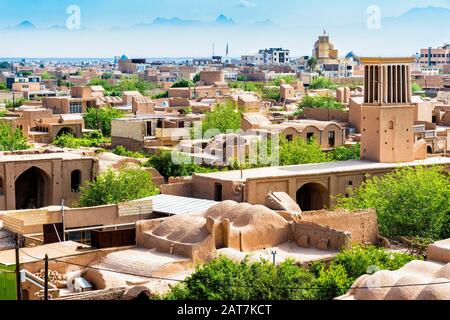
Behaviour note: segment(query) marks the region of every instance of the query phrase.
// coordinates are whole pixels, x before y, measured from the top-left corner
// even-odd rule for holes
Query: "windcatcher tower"
[[[414,160],[414,107],[411,103],[412,90],[411,85],[411,64],[414,58],[362,58],[361,60],[364,65],[364,101],[361,111],[361,160],[373,160],[385,163],[410,162]]]

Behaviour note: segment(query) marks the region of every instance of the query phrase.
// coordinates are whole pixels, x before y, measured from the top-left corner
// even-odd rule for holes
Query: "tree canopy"
[[[344,108],[343,104],[337,101],[334,97],[330,96],[323,96],[317,95],[315,96],[305,95],[302,99],[298,106],[299,109],[313,108],[328,109],[341,110]]]
[[[380,177],[373,177],[367,180],[357,189],[349,189],[349,197],[341,196],[337,198],[337,206],[353,210],[359,208],[372,208],[376,209],[381,234],[388,237],[406,236],[436,239],[450,238],[450,183],[448,175],[441,167],[418,167],[414,168],[406,167]]]
[[[111,204],[138,199],[158,194],[159,190],[155,186],[152,181],[152,177],[150,173],[140,168],[134,169],[128,168],[117,171],[110,169],[96,177],[96,179],[88,183],[87,187],[82,187],[81,192],[80,199],[78,203],[78,207],[87,207]]]
[[[190,87],[194,87],[195,85],[193,81],[192,80],[182,79],[176,82],[172,85],[172,88],[179,88]]]
[[[101,131],[103,135],[107,137],[111,135],[111,124],[113,119],[119,118],[123,117],[124,113],[123,111],[115,109],[111,107],[99,108],[101,109],[93,108],[88,108],[86,112],[83,117],[84,117],[85,124],[88,129],[93,129]]]
[[[236,110],[232,102],[231,101],[219,104],[211,111],[207,112],[205,119],[202,122],[202,133],[204,133],[208,130],[212,130],[217,129],[219,133],[225,133],[229,130],[239,130],[241,123],[241,113]]]
[[[317,77],[316,79],[312,80],[311,84],[309,85],[309,89],[328,89],[332,87],[333,87],[333,85],[330,79],[323,77]]]
[[[25,150],[31,148],[27,142],[27,138],[23,134],[21,129],[17,128],[14,129],[9,123],[0,122],[0,151],[8,151]]]

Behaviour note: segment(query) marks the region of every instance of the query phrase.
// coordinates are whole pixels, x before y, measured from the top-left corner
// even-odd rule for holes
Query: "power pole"
[[[44,300],[48,300],[48,256],[46,253],[44,260],[45,264],[44,269],[45,269],[44,280]]]
[[[65,235],[65,229],[64,212],[64,200],[65,199],[61,198],[61,207],[62,223],[62,229],[63,235],[62,233],[63,242],[67,241],[66,240]]]
[[[22,300],[21,284],[20,265],[20,261],[19,250],[20,246],[19,241],[19,235],[17,232],[15,235],[15,254],[16,266],[15,270],[16,276],[16,290],[17,300]]]

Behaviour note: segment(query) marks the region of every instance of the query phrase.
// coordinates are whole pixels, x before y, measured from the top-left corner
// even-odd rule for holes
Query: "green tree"
[[[280,76],[274,79],[273,81],[273,85],[278,86],[280,86],[282,81],[284,80],[287,84],[289,84],[295,81],[297,81],[297,77],[292,75],[287,75],[285,76]]]
[[[423,89],[418,83],[414,82],[413,82],[411,86],[412,90],[413,93],[422,92],[423,90]]]
[[[220,170],[217,168],[211,168],[203,167],[198,164],[194,163],[193,159],[187,156],[180,153],[175,154],[177,158],[175,162],[172,157],[172,152],[167,150],[158,150],[154,155],[150,156],[149,160],[143,165],[146,167],[151,167],[156,169],[160,174],[166,178],[173,177],[191,176],[194,173],[203,173],[215,171]]]
[[[328,109],[341,110],[344,108],[343,104],[337,101],[334,97],[330,96],[321,96],[319,95],[315,96],[305,95],[302,99],[298,106],[299,109],[313,108]]]
[[[196,73],[193,78],[193,82],[195,83],[199,81],[200,81],[200,73]]]
[[[27,139],[19,128],[13,129],[10,123],[0,122],[0,151],[6,151],[25,150],[30,148],[27,142]]]
[[[308,65],[309,70],[314,71],[316,69],[317,63],[317,58],[313,56],[309,58],[307,62],[307,67]]]
[[[55,138],[52,143],[57,146],[61,147],[70,148],[76,149],[82,147],[99,147],[105,143],[110,142],[110,140],[102,136],[102,132],[94,131],[89,133],[85,134],[80,138],[74,137],[73,134],[63,134]]]
[[[172,88],[179,88],[190,87],[194,87],[195,85],[193,81],[185,79],[180,79],[182,80],[179,80],[172,85]]]
[[[381,234],[388,237],[405,236],[439,239],[450,237],[450,230],[448,226],[450,222],[450,185],[448,175],[439,167],[420,167],[412,168],[408,167],[399,169],[382,177],[373,177],[364,182],[357,190],[349,189],[349,198],[342,196],[337,197],[337,206],[350,209],[365,208],[372,208],[376,209]]]
[[[207,264],[197,267],[196,271],[182,284],[176,286],[165,298],[172,300],[302,300],[311,298],[311,291],[297,288],[308,287],[312,282],[314,277],[304,269],[295,265],[294,261],[288,260],[276,266],[269,262],[264,260],[254,263],[249,263],[245,259],[242,263],[237,263],[225,257],[220,257]]]
[[[88,183],[87,187],[82,187],[81,192],[80,199],[78,203],[78,207],[87,207],[111,204],[138,199],[158,194],[159,190],[153,184],[151,174],[142,169],[132,169],[130,168],[117,171],[110,169],[100,175],[93,181]]]
[[[206,116],[202,123],[202,133],[204,133],[208,130],[213,129],[211,130],[217,129],[221,133],[225,133],[229,130],[239,130],[241,123],[241,113],[236,110],[232,102],[229,101],[224,103],[219,104],[215,107],[213,111],[207,112]]]
[[[0,81],[0,90],[8,90],[7,86],[6,81]]]
[[[326,154],[322,152],[321,148],[318,144],[314,139],[307,141],[301,137],[294,137],[292,141],[288,141],[285,137],[281,137],[279,147],[279,162],[281,166],[294,165],[300,164],[317,163],[326,162],[327,160]]]
[[[318,77],[312,81],[309,87],[309,89],[328,89],[332,87],[333,85],[330,79],[323,77]]]
[[[331,161],[339,161],[356,160],[360,159],[360,145],[361,144],[357,143],[356,144],[349,146],[339,146],[334,149],[328,153],[328,159]]]
[[[52,78],[54,77],[50,75],[48,71],[44,71],[41,75],[41,79],[44,80],[54,79]]]
[[[0,69],[10,69],[10,67],[11,67],[9,63],[5,61],[4,61],[0,63]]]
[[[86,112],[83,117],[85,122],[86,127],[90,129],[100,130],[104,136],[110,137],[111,133],[111,127],[112,119],[120,118],[123,117],[124,113],[123,111],[115,109],[111,107],[100,108],[102,109],[92,108],[88,108]]]

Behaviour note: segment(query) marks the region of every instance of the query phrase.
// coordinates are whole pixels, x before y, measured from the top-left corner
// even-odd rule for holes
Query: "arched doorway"
[[[57,138],[58,137],[62,135],[75,135],[73,130],[71,128],[67,127],[62,127],[64,128],[61,128],[57,134]]]
[[[431,146],[429,144],[427,147],[427,154],[433,154],[433,150]]]
[[[27,209],[40,208],[46,206],[46,189],[47,183],[45,174],[39,168],[33,167],[26,171],[21,174],[16,180],[15,185],[15,189],[16,209]]]
[[[325,208],[329,206],[329,193],[326,187],[321,184],[317,183],[307,183],[298,190],[296,194],[296,200],[300,207],[302,211],[320,210]]]

